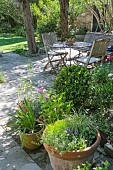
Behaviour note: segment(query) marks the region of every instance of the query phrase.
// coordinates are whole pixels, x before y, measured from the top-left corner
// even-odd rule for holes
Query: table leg
[[[69,48],[69,55],[70,65],[71,67],[71,48]]]

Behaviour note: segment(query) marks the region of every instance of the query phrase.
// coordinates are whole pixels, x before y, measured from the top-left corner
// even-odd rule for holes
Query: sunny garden
[[[45,87],[37,88],[32,80],[32,68],[29,66],[30,78],[21,78],[21,84],[18,88],[17,92],[18,96],[18,102],[16,105],[15,113],[9,113],[10,122],[8,125],[20,136],[21,146],[30,150],[34,150],[40,147],[42,144],[48,153],[53,170],[109,170],[110,163],[107,161],[102,162],[101,165],[92,164],[93,156],[99,145],[104,148],[105,144],[108,143],[112,148],[113,144],[113,57],[109,57],[100,64],[96,64],[91,71],[84,67],[76,65],[71,65],[61,68],[55,76],[55,80],[53,82],[53,88],[46,89]],[[79,27],[73,23],[77,16],[85,12],[86,8],[90,7],[90,11],[94,12],[99,26],[100,31],[108,32],[112,31],[112,19],[110,15],[113,11],[109,3],[113,5],[111,1],[99,0],[94,2],[90,1],[89,2],[76,0],[72,1],[45,0],[41,1],[31,0],[30,3],[26,0],[25,1],[19,0],[14,3],[14,1],[9,2],[6,0],[0,0],[0,49],[4,54],[8,52],[17,53],[24,56],[28,50],[31,58],[33,53],[38,58],[41,54],[37,52],[44,47],[42,41],[41,34],[45,32],[57,32],[58,38],[61,40],[65,40],[75,35],[79,32],[85,34],[88,30],[87,26]],[[0,83],[4,83],[5,80],[1,65],[0,70]],[[91,7],[94,5],[97,6],[100,13],[100,18],[95,13]],[[64,15],[66,11],[63,11],[63,6],[68,9],[68,13]],[[31,14],[27,22],[26,17],[30,10]],[[29,21],[31,24],[32,18],[34,22],[34,25],[29,25]],[[25,9],[26,5],[31,8]],[[110,9],[104,13],[102,12],[107,9]],[[69,22],[62,22],[64,20]]]

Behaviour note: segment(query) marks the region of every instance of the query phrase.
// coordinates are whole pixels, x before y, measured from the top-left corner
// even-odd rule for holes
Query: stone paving
[[[11,53],[4,53],[0,58],[0,67],[1,65],[4,72],[6,80],[5,83],[0,84],[0,170],[52,170],[47,153],[46,152],[42,146],[38,149],[34,151],[29,151],[20,147],[19,141],[17,136],[13,138],[11,134],[10,133],[9,129],[6,125],[8,121],[8,113],[13,113],[15,109],[16,99],[17,101],[17,95],[16,91],[18,87],[21,82],[21,77],[23,76],[27,76],[29,75],[28,64],[30,63],[33,69],[33,81],[35,86],[37,87],[41,87],[50,88],[55,77],[55,75],[43,71],[43,68],[47,60],[44,55],[31,58],[30,59],[26,57],[17,54]],[[113,170],[113,159],[107,156],[103,149],[98,147],[98,151],[95,153],[94,160],[98,165],[102,161],[107,160],[111,163],[110,164],[109,170]]]

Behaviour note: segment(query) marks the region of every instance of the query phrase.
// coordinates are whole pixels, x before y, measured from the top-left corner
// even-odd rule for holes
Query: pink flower
[[[107,62],[113,59],[113,56],[110,56],[110,55],[106,57],[105,62]]]
[[[45,95],[46,100],[49,96],[49,94],[45,94]]]
[[[38,92],[40,93],[44,91],[46,89],[42,87],[40,88],[38,88]]]

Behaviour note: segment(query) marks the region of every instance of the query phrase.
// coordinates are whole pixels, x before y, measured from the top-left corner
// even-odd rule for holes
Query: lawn
[[[27,42],[25,37],[17,36],[13,35],[15,34],[11,34],[3,33],[5,34],[0,34],[0,51],[7,52],[13,52],[19,49],[27,49]]]

